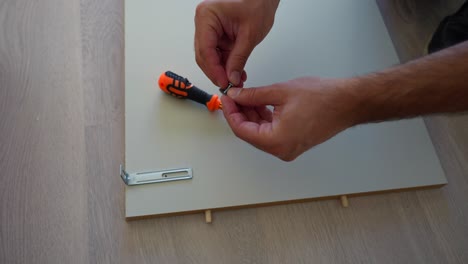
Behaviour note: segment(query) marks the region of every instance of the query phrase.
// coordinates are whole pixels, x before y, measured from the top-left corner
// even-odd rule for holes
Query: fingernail
[[[217,79],[215,84],[219,87],[223,87],[223,82],[219,80],[218,81]]]
[[[231,98],[234,98],[238,96],[241,90],[241,88],[230,88],[228,91],[227,95]]]
[[[229,76],[229,81],[235,85],[238,85],[239,84],[241,80],[241,76],[240,72],[236,71],[233,71]]]

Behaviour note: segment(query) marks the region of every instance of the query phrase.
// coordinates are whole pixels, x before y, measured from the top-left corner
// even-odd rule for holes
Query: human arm
[[[374,73],[358,78],[364,84],[354,89],[360,94],[362,116],[358,123],[364,123],[392,119],[397,119],[429,114],[468,111],[468,41],[433,54],[381,72]],[[364,85],[371,87],[366,89]]]

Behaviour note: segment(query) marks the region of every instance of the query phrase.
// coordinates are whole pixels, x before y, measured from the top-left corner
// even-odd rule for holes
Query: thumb
[[[237,104],[245,106],[253,106],[276,105],[281,105],[286,98],[286,95],[284,90],[277,86],[272,85],[268,86],[253,88],[230,88],[228,91],[228,96],[234,100]]]
[[[239,34],[237,38],[233,48],[230,53],[226,63],[226,68],[229,81],[236,86],[240,84],[242,80],[241,79],[242,73],[249,57],[255,46],[244,33],[241,34]]]

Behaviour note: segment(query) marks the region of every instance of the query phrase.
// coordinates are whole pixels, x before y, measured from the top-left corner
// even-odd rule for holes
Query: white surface
[[[188,78],[194,84],[212,93],[218,92],[195,63],[193,47],[194,24],[193,18],[197,1],[184,1],[126,0],[125,4],[126,70],[126,171],[134,172],[187,167],[193,168],[193,180],[126,187],[126,217],[188,211],[336,195],[432,185],[447,183],[422,119],[418,119],[355,127],[346,131],[329,141],[309,151],[292,163],[285,163],[248,145],[235,137],[227,125],[221,113],[209,113],[202,105],[172,98],[159,91],[157,80],[161,72],[171,70]],[[323,77],[345,77],[385,68],[399,62],[374,0],[343,1],[337,0],[304,1],[282,1],[277,13],[275,25],[269,35],[256,49],[249,60],[247,68],[249,79],[245,86],[263,85],[306,75],[315,75]]]

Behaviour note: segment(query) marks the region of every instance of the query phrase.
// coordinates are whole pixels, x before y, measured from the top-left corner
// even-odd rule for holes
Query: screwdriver
[[[219,98],[216,94],[211,95],[190,83],[188,79],[178,75],[170,71],[166,71],[160,75],[158,83],[161,90],[168,94],[180,99],[189,99],[204,105],[211,111],[214,111],[222,109],[222,104]]]

